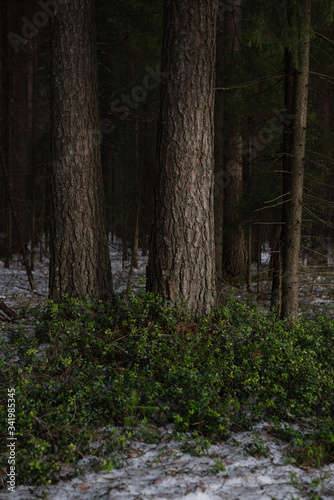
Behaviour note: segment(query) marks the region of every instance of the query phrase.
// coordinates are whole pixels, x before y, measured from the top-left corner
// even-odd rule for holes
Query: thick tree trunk
[[[165,2],[164,39],[162,69],[167,72],[162,83],[161,96],[161,112],[159,128],[157,158],[158,175],[152,236],[148,268],[148,290],[158,293],[173,304],[179,306],[186,303],[189,310],[198,316],[209,313],[215,304],[215,281],[213,195],[213,144],[214,126],[213,122],[215,74],[215,30],[217,10],[217,0],[199,0],[195,3],[190,0],[171,0]]]
[[[223,197],[225,181],[224,164],[224,95],[222,91],[217,91],[215,95],[215,104],[214,117],[215,129],[214,152],[215,165],[214,170],[215,183],[214,184],[214,214],[215,236],[215,257],[216,283],[217,295],[222,291],[223,261],[223,217],[224,197]],[[217,53],[216,68],[216,87],[220,88],[224,86],[224,18],[218,15],[217,20],[216,53]]]
[[[247,270],[246,245],[244,230],[243,225],[238,214],[240,202],[243,194],[243,160],[240,148],[242,142],[241,129],[241,120],[240,111],[237,106],[241,96],[238,89],[232,99],[232,103],[226,113],[228,116],[228,123],[226,124],[225,143],[225,167],[227,181],[224,193],[224,225],[223,248],[223,267],[224,271],[233,276],[245,275]],[[225,55],[228,72],[232,77],[236,74],[235,65],[235,54],[240,51],[241,28],[241,6],[242,0],[225,0],[226,10],[224,17],[225,31]]]
[[[9,31],[8,22],[8,0],[1,0],[0,4],[1,12],[0,28],[1,32],[1,45],[0,84],[0,139],[4,157],[7,166],[9,166],[9,135],[10,126],[9,122],[10,112],[10,92],[9,77],[10,79],[8,40],[7,36]],[[9,262],[11,255],[10,206],[1,169],[0,172],[0,256],[5,258],[6,267],[9,267]]]
[[[61,300],[65,294],[76,297],[106,298],[110,296],[112,285],[109,253],[104,218],[103,192],[98,135],[99,128],[97,91],[95,31],[94,18],[94,0],[73,0],[69,2],[54,2],[58,5],[56,14],[52,20],[51,43],[52,47],[51,72],[52,98],[52,141],[53,149],[51,241],[50,284],[50,299]]]
[[[283,226],[284,236],[282,291],[282,317],[298,318],[298,295],[299,279],[298,275],[302,218],[302,205],[304,170],[306,137],[307,115],[309,68],[310,40],[311,0],[301,0],[301,6],[304,13],[300,23],[299,59],[298,64],[294,77],[295,93],[295,112],[292,149],[293,153],[292,168],[290,183],[290,200],[286,203],[287,217],[287,223]]]

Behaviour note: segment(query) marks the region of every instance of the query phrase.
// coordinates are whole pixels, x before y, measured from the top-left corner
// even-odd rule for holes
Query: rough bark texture
[[[148,289],[159,294],[176,305],[186,302],[189,309],[197,316],[209,313],[215,303],[215,275],[213,203],[213,125],[215,73],[215,31],[217,8],[217,0],[170,0],[165,3],[164,39],[162,68],[165,73],[161,91],[161,112],[159,128],[157,158],[158,177],[155,198],[155,208],[148,271]]]
[[[301,5],[304,12],[300,25],[299,57],[299,63],[294,75],[295,95],[295,113],[292,148],[293,154],[291,178],[290,179],[290,200],[287,204],[287,222],[284,227],[283,275],[282,280],[282,317],[289,317],[298,318],[298,292],[299,282],[298,271],[299,263],[302,217],[302,205],[304,170],[306,137],[307,115],[309,68],[310,40],[311,0],[301,0]]]
[[[59,300],[66,294],[83,297],[102,298],[110,296],[112,284],[110,264],[104,217],[102,180],[100,160],[99,141],[98,101],[97,96],[94,4],[93,0],[73,0],[69,2],[56,2],[57,11],[52,20],[52,63],[51,68],[52,102],[52,146],[53,161],[52,184],[51,251],[50,276],[50,299]]]
[[[223,248],[223,267],[224,271],[233,276],[245,275],[247,270],[246,247],[244,229],[239,217],[239,207],[243,192],[243,160],[240,148],[242,141],[240,112],[237,106],[240,98],[240,90],[237,90],[233,97],[228,110],[228,123],[226,127],[225,140],[225,154],[224,165],[227,181],[224,193],[224,225]],[[235,67],[235,60],[234,55],[240,50],[241,28],[241,8],[242,0],[225,0],[226,10],[224,17],[225,37],[225,56],[229,74],[232,77],[239,72]]]
[[[218,295],[222,290],[223,262],[223,229],[224,187],[226,180],[224,170],[224,93],[220,90],[215,93],[215,105],[214,118],[215,128],[214,151],[215,166],[214,169],[215,176],[214,193],[214,213],[215,235],[215,253],[216,285]],[[216,87],[220,88],[224,86],[224,17],[218,14],[217,21],[216,50]]]

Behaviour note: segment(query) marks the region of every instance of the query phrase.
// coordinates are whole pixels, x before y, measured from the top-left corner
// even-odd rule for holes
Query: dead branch
[[[0,301],[0,308],[6,316],[10,318],[11,321],[15,321],[17,319],[18,315],[11,309],[1,300]]]

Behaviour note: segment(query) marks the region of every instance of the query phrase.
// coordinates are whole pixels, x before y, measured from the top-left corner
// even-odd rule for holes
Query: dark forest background
[[[243,248],[244,255],[233,267],[228,257],[223,267],[224,277],[245,278],[250,264],[259,260],[262,250],[273,250],[277,246],[282,208],[282,129],[289,117],[284,114],[284,50],[289,43],[293,51],[293,28],[286,26],[283,2],[243,0],[240,26],[233,32],[238,39],[234,45],[227,41],[231,33],[217,33],[221,38],[217,46],[217,62],[224,61],[223,81],[216,93],[223,102],[223,129],[226,134],[222,144],[223,170],[215,173],[215,197],[224,200],[224,240],[227,254],[234,234],[238,233],[238,248]],[[100,120],[101,129],[96,131],[96,139],[101,145],[107,226],[110,239],[123,238],[123,260],[130,258],[129,249],[147,254],[153,208],[153,194],[155,182],[155,158],[159,104],[159,84],[163,76],[160,71],[163,18],[163,2],[150,0],[100,1],[96,2],[97,19]],[[1,0],[1,82],[0,105],[2,167],[0,171],[0,257],[9,267],[12,255],[25,247],[33,269],[35,259],[48,253],[50,225],[50,57],[49,2],[34,2]],[[309,99],[302,234],[302,249],[306,264],[325,265],[332,252],[334,215],[333,123],[334,37],[331,8],[325,8],[323,2],[315,2],[313,7]],[[238,120],[238,152],[242,167],[242,182],[235,182],[238,175],[235,162],[230,161],[231,131]],[[227,2],[220,2],[218,16],[222,19],[228,11]]]

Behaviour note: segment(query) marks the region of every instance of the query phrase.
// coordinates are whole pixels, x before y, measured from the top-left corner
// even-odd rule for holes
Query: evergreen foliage
[[[292,325],[270,313],[261,313],[251,305],[241,304],[231,299],[208,317],[195,321],[190,315],[170,307],[149,293],[131,294],[128,300],[116,295],[109,305],[69,299],[62,305],[50,302],[44,314],[35,311],[36,335],[25,334],[25,320],[8,332],[9,337],[1,339],[2,360],[1,399],[5,400],[9,381],[15,385],[17,410],[16,423],[20,445],[17,450],[20,483],[45,483],[56,478],[60,467],[65,464],[75,465],[80,457],[95,454],[98,468],[121,460],[119,453],[126,445],[130,437],[146,428],[147,439],[160,439],[157,427],[171,422],[175,424],[175,431],[189,431],[210,441],[226,438],[231,430],[251,427],[252,423],[264,418],[271,420],[279,431],[285,428],[287,435],[290,424],[298,422],[304,430],[299,440],[297,463],[320,465],[333,460],[334,368],[334,319],[325,315],[310,320],[303,317]],[[107,436],[105,445],[94,451],[91,443],[102,433],[102,427],[110,425],[103,432]],[[2,405],[0,409],[0,429],[6,429],[6,408]],[[2,439],[1,466],[6,464],[6,441]],[[293,447],[291,457],[297,452]]]

